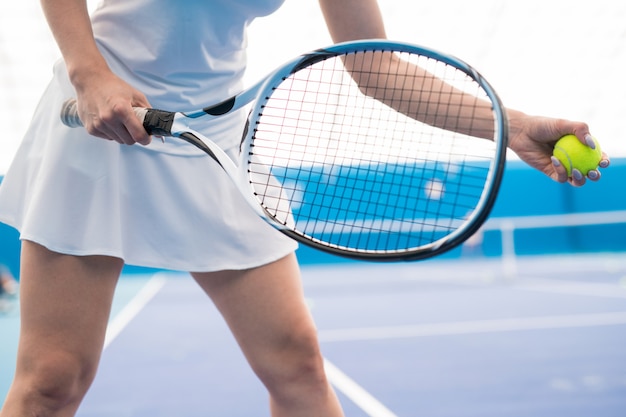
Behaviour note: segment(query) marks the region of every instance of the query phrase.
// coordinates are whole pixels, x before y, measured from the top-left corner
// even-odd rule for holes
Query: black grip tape
[[[170,135],[175,113],[156,109],[148,109],[143,122],[143,126],[149,135],[165,136]]]

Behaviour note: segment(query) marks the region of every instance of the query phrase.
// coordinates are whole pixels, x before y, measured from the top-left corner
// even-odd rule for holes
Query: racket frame
[[[248,126],[253,126],[259,115],[266,100],[271,95],[275,85],[300,69],[311,65],[322,60],[358,51],[388,51],[413,53],[437,60],[460,70],[478,83],[491,101],[494,115],[494,128],[496,133],[494,158],[490,162],[486,185],[476,206],[472,213],[456,230],[429,244],[421,246],[413,251],[398,252],[392,251],[370,251],[358,252],[344,247],[332,245],[293,230],[291,226],[275,220],[271,214],[263,210],[264,218],[271,224],[289,237],[315,248],[332,254],[361,260],[380,261],[410,261],[431,258],[458,246],[479,230],[490,214],[497,197],[503,176],[506,162],[506,151],[508,143],[508,123],[502,102],[494,89],[480,73],[466,62],[452,56],[421,46],[382,39],[370,39],[340,43],[308,53],[287,63],[273,72],[241,95],[233,98],[233,108],[240,108],[249,103],[254,102],[248,121]],[[244,159],[250,152],[254,139],[254,129],[247,128],[242,142],[241,167],[248,163]],[[249,185],[248,190],[252,189],[252,184],[245,178]],[[260,202],[255,198],[257,207],[261,207]]]
[[[311,247],[340,256],[362,260],[379,261],[411,261],[433,257],[456,247],[477,231],[488,217],[496,200],[504,171],[508,138],[508,124],[505,111],[501,101],[493,88],[478,71],[465,62],[455,57],[417,45],[383,39],[369,39],[340,43],[305,54],[289,61],[244,91],[222,102],[189,112],[171,112],[148,108],[144,120],[144,127],[151,135],[174,136],[186,141],[207,153],[223,168],[255,213],[286,235]],[[328,243],[294,230],[296,225],[279,221],[265,209],[255,195],[254,187],[247,174],[248,157],[253,146],[255,131],[254,126],[262,112],[263,105],[272,94],[275,86],[299,70],[329,58],[360,51],[390,51],[416,54],[442,62],[461,71],[478,83],[491,102],[494,119],[494,128],[496,133],[494,158],[489,163],[489,169],[482,193],[472,214],[455,230],[440,239],[412,250],[402,251],[370,250],[360,251]],[[188,120],[202,117],[210,119],[240,110],[252,104],[242,139],[239,161],[233,161],[215,142],[189,127]],[[69,126],[81,125],[75,109],[71,113],[64,108],[62,112],[63,122]]]

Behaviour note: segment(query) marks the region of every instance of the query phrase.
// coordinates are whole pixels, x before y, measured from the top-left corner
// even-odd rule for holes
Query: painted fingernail
[[[585,137],[585,141],[587,144],[591,149],[595,149],[596,148],[596,144],[593,138],[590,134],[587,134]]]
[[[607,160],[601,160],[599,164],[599,165],[601,168],[605,168],[608,167],[609,163],[609,161]]]
[[[572,172],[572,177],[576,180],[578,181],[583,179],[583,176],[581,172],[577,169],[573,169]]]
[[[599,173],[595,170],[590,170],[587,175],[589,179],[594,180],[598,178],[599,178]]]
[[[561,163],[559,159],[553,156],[551,157],[552,163],[555,167],[560,167],[561,165]]]

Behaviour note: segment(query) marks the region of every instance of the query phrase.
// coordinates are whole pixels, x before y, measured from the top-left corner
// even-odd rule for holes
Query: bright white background
[[[626,65],[626,2],[611,0],[379,0],[390,38],[425,45],[458,56],[476,67],[494,86],[506,105],[531,113],[587,121],[605,149],[613,158],[626,156],[622,123],[626,117],[626,83],[623,76]],[[5,132],[0,138],[0,174],[5,172],[22,137],[38,99],[50,77],[52,64],[59,55],[36,0],[8,1],[0,1],[0,124]],[[331,43],[315,0],[288,0],[275,15],[257,20],[252,26],[249,37],[250,70],[246,78],[250,83],[293,56]],[[92,7],[98,2],[90,1]]]

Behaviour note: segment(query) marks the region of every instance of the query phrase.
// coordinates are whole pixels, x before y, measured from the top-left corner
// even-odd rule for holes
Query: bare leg
[[[333,417],[344,416],[339,403],[325,376],[322,357],[319,349],[316,330],[312,318],[304,301],[300,280],[300,276],[295,256],[291,255],[276,262],[259,268],[241,271],[223,271],[215,273],[193,273],[194,278],[211,298],[224,317],[253,369],[268,389],[270,396],[272,417],[320,417]]]
[[[25,241],[22,248],[22,261],[20,285],[21,307],[21,327],[15,378],[0,413],[0,417],[49,416],[73,416],[92,381],[99,361],[110,311],[113,294],[123,263],[121,259],[99,256],[75,257],[52,252],[37,244]]]

